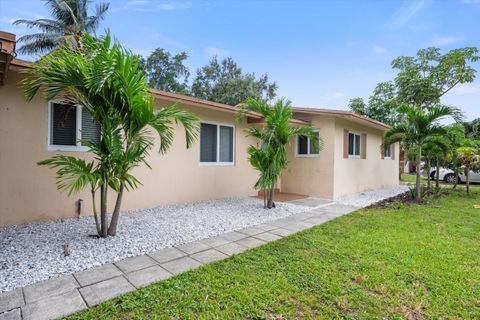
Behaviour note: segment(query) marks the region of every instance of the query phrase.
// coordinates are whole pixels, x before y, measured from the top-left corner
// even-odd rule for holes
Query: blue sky
[[[479,22],[480,18],[480,0],[366,1],[210,1],[110,0],[110,9],[99,30],[107,28],[128,48],[135,52],[145,55],[158,47],[165,48],[173,53],[185,51],[190,55],[187,64],[193,74],[197,68],[206,64],[213,55],[233,57],[245,72],[266,73],[279,85],[278,95],[290,98],[295,106],[347,109],[348,100],[355,97],[368,98],[377,83],[393,79],[395,72],[390,66],[391,60],[400,55],[414,55],[418,49],[433,46],[439,47],[445,52],[454,48],[469,46],[480,46]],[[0,0],[0,29],[20,35],[31,32],[20,26],[12,26],[11,22],[18,18],[36,19],[50,16],[40,0]],[[471,84],[460,86],[448,94],[443,101],[461,108],[469,121],[480,116],[480,73],[477,80]],[[474,65],[480,71],[480,62]]]

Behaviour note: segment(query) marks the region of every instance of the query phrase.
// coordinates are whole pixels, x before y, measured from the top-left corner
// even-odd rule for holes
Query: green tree
[[[478,118],[470,122],[463,122],[463,124],[465,128],[465,132],[466,136],[472,139],[479,140],[480,138],[480,118]]]
[[[349,107],[352,111],[358,114],[363,115],[386,124],[391,125],[398,121],[398,114],[397,110],[398,102],[396,96],[396,90],[395,85],[391,82],[382,82],[377,85],[373,94],[369,98],[368,104],[365,104],[362,98],[355,98],[350,100]]]
[[[185,129],[187,147],[191,146],[198,134],[198,120],[193,114],[171,106],[156,111],[153,97],[149,92],[143,73],[137,70],[138,63],[134,57],[117,43],[113,43],[109,34],[99,41],[85,33],[81,49],[64,46],[58,48],[30,69],[29,76],[23,83],[27,99],[31,100],[40,91],[48,101],[58,98],[68,103],[80,105],[89,112],[94,120],[100,126],[101,137],[99,142],[82,141],[94,156],[92,161],[88,162],[83,159],[72,156],[58,155],[39,163],[57,170],[57,189],[68,191],[69,195],[89,187],[92,195],[93,211],[99,237],[115,236],[118,223],[124,190],[136,189],[141,183],[131,172],[133,168],[143,165],[149,166],[147,161],[150,149],[154,146],[154,131],[160,139],[159,152],[164,153],[168,151],[173,142],[174,124],[179,121]],[[107,208],[109,190],[116,192],[116,201],[110,223],[108,223]],[[96,205],[96,194],[100,191],[100,222],[98,219]]]
[[[474,47],[469,47],[451,50],[445,54],[441,54],[439,48],[429,48],[418,50],[416,57],[406,56],[402,56],[397,58],[392,61],[392,67],[400,71],[394,80],[398,102],[408,104],[420,108],[428,109],[441,103],[441,98],[458,84],[467,83],[472,82],[475,78],[476,70],[468,64],[479,60],[478,49]]]
[[[236,105],[243,102],[248,99],[259,99],[268,102],[276,96],[277,86],[275,82],[270,82],[267,74],[262,75],[257,79],[255,75],[248,73],[244,74],[242,70],[231,57],[218,61],[217,57],[213,57],[207,65],[198,70],[191,87],[191,94],[196,97],[230,105]]]
[[[140,69],[144,70],[149,86],[156,89],[172,92],[184,94],[188,92],[188,86],[187,81],[190,74],[189,69],[183,64],[188,57],[187,53],[183,52],[174,55],[162,48],[158,48],[148,56],[146,60],[142,58],[140,62]]]
[[[41,32],[22,36],[16,41],[23,44],[18,50],[19,53],[28,54],[42,54],[47,53],[62,44],[68,44],[76,47],[85,32],[94,32],[97,28],[101,20],[103,20],[109,7],[109,3],[100,3],[96,5],[95,13],[89,17],[88,8],[91,2],[90,0],[45,0],[45,4],[50,10],[52,15],[52,19],[42,19],[32,20],[20,19],[15,21],[13,25],[25,25],[30,28],[37,28]]]
[[[456,150],[458,155],[460,163],[462,164],[465,177],[466,177],[466,192],[468,193],[470,192],[469,181],[469,172],[472,171],[477,170],[480,162],[480,157],[477,153],[475,148],[471,147],[461,147]]]
[[[277,100],[272,107],[264,101],[259,99],[247,99],[240,107],[238,111],[238,120],[242,121],[246,112],[256,112],[262,115],[264,119],[264,123],[261,127],[255,126],[249,127],[246,131],[248,135],[257,138],[260,142],[258,146],[250,145],[247,151],[249,155],[249,160],[251,164],[260,174],[259,178],[255,185],[256,189],[264,191],[265,208],[271,208],[276,206],[273,200],[274,192],[274,188],[282,171],[287,167],[288,163],[286,153],[286,145],[292,137],[295,137],[300,135],[310,137],[314,146],[320,151],[322,144],[318,134],[310,125],[292,125],[293,115],[291,101],[283,99]]]
[[[469,47],[452,50],[442,55],[439,48],[432,47],[419,50],[416,56],[404,56],[398,57],[392,61],[392,68],[397,69],[398,73],[393,81],[379,83],[375,89],[367,104],[360,98],[351,99],[349,106],[352,111],[390,125],[403,120],[397,109],[400,105],[404,104],[427,109],[441,103],[441,98],[458,84],[473,82],[476,72],[469,64],[479,60],[478,49],[474,47]]]
[[[437,105],[431,106],[428,110],[405,104],[399,107],[398,111],[405,120],[396,124],[386,131],[384,137],[384,149],[396,142],[401,142],[405,149],[415,154],[416,166],[416,200],[421,200],[421,175],[420,162],[423,156],[422,149],[426,141],[437,137],[441,138],[447,132],[445,127],[439,124],[439,120],[449,116],[457,120],[461,119],[461,114],[459,110],[449,106]]]

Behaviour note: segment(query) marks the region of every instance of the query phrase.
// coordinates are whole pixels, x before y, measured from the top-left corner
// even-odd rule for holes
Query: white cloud
[[[384,54],[388,52],[388,51],[385,47],[379,46],[374,46],[373,45],[372,50],[375,54]]]
[[[10,25],[12,25],[14,21],[18,20],[19,19],[23,19],[19,17],[0,17],[0,23]]]
[[[207,47],[205,50],[205,55],[210,58],[211,57],[216,56],[219,58],[223,58],[230,57],[231,55],[231,54],[228,50],[215,47]]]
[[[336,92],[331,96],[335,99],[338,99],[346,97],[344,96],[346,95],[342,92]]]
[[[198,7],[202,7],[208,5],[208,3],[201,1],[197,1],[193,2],[189,1],[175,1],[151,2],[148,0],[131,0],[122,7],[113,8],[113,11],[120,10],[125,10],[145,12],[169,11],[178,10],[186,10]]]
[[[459,42],[461,39],[456,37],[450,36],[438,36],[427,42],[426,45],[429,46],[440,47],[448,45]]]
[[[403,0],[402,4],[398,10],[393,14],[386,24],[389,27],[396,28],[400,28],[408,24],[411,19],[423,8],[427,5],[430,0],[417,0],[419,1]]]
[[[458,85],[449,92],[456,95],[462,95],[475,94],[480,93],[480,84],[475,84],[469,83],[467,84],[462,84]]]

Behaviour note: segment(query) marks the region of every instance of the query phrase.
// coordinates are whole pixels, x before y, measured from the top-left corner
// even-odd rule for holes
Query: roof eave
[[[353,112],[343,110],[325,109],[314,108],[294,107],[292,112],[297,112],[301,113],[317,115],[327,115],[339,118],[342,118],[355,121],[356,122],[360,122],[363,124],[377,129],[386,131],[386,130],[390,129],[390,126],[381,122],[375,120],[368,117],[357,114]]]

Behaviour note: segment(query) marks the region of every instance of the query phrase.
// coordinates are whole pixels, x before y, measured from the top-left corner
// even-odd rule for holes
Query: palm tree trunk
[[[437,157],[436,166],[436,175],[435,179],[436,181],[435,185],[436,183],[436,187],[438,190],[439,186],[439,178],[440,162],[438,158]]]
[[[107,198],[108,194],[107,192],[108,188],[108,184],[106,184],[101,186],[101,200],[100,198],[101,206],[100,212],[101,224],[101,231],[99,235],[102,237],[107,237],[108,232],[107,228],[108,224],[107,217]]]
[[[418,201],[422,200],[421,199],[421,171],[420,167],[421,161],[421,148],[419,148],[418,155],[416,170],[416,192],[415,199]]]
[[[454,184],[452,189],[456,189],[458,182],[458,174],[459,173],[455,172],[455,179]]]
[[[116,234],[120,213],[120,209],[124,191],[124,183],[121,183],[119,191],[117,195],[116,203],[114,209],[108,230],[108,235],[113,236],[117,235]]]
[[[94,188],[92,187],[91,191],[92,199],[93,212],[96,226],[97,233],[99,236],[101,232],[101,228],[96,207],[96,198],[95,196],[96,192]]]
[[[430,193],[431,189],[431,178],[430,174],[431,168],[430,169],[431,165],[430,160],[429,158],[427,161],[427,192]]]
[[[470,190],[469,187],[469,170],[465,170],[464,172],[466,177],[466,191],[468,195]]]
[[[270,209],[274,206],[273,199],[273,194],[274,186],[272,186],[268,191],[268,195],[267,208]]]
[[[267,207],[267,191],[265,188],[263,191],[264,208],[265,210]]]

